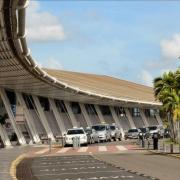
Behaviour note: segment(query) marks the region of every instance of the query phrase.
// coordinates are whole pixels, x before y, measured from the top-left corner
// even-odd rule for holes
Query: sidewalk
[[[10,168],[12,161],[13,161],[20,155],[29,151],[31,147],[29,146],[15,146],[17,147],[8,148],[4,148],[0,149],[0,180],[12,180],[12,179],[10,175]]]
[[[178,145],[173,144],[172,148],[173,148],[171,153],[171,144],[163,143],[163,142],[162,138],[161,140],[159,140],[158,146],[158,150],[154,150],[153,147],[153,142],[151,139],[149,142],[151,143],[148,145],[148,141],[146,141],[145,142],[145,149],[150,151],[151,152],[162,154],[166,155],[170,155],[174,157],[179,157],[180,159],[180,146]],[[141,147],[140,143],[139,146]]]
[[[121,167],[132,172],[138,172],[139,174],[143,174],[160,179],[161,180],[179,180],[180,174],[179,168],[180,160],[176,158],[172,158],[168,156],[164,156],[157,154],[148,152],[144,152],[142,153],[122,154],[121,153],[117,154],[97,154],[96,157],[105,161],[118,167]]]

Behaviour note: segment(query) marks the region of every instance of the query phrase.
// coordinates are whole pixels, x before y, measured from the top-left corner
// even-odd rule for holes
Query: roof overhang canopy
[[[2,87],[15,90],[19,92],[58,99],[81,102],[89,103],[115,105],[137,106],[157,107],[162,104],[153,100],[144,100],[136,98],[119,96],[113,96],[110,94],[102,93],[99,91],[95,91],[76,86],[70,83],[63,81],[63,79],[54,77],[39,67],[37,63],[33,59],[30,54],[30,50],[28,49],[26,41],[25,24],[25,13],[28,2],[27,0],[1,0],[0,3],[0,69],[0,87]]]

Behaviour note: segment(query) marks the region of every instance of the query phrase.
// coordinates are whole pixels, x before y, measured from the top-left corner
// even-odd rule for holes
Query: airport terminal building
[[[65,133],[67,129],[74,127],[85,127],[100,123],[115,123],[120,127],[122,134],[130,128],[136,128],[153,125],[162,124],[159,114],[159,110],[161,103],[157,102],[154,97],[153,88],[107,76],[81,73],[64,71],[60,70],[44,69],[40,68],[31,56],[31,54],[26,42],[25,23],[25,11],[29,1],[23,0],[1,0],[0,3],[0,116],[7,114],[6,124],[0,125],[0,136],[6,146],[12,145],[9,136],[10,132],[14,132],[17,136],[18,142],[22,145],[30,142],[37,143],[41,143],[41,139],[44,135],[53,140]]]

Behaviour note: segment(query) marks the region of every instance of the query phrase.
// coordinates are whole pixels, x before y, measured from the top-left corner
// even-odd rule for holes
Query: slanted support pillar
[[[145,109],[140,109],[140,114],[142,118],[143,122],[146,128],[147,126],[148,128],[149,124],[145,115],[144,110]]]
[[[11,142],[10,141],[6,131],[0,123],[0,136],[3,142],[6,147],[10,147],[11,146]]]
[[[14,114],[13,114],[9,100],[4,89],[2,88],[0,88],[0,94],[6,110],[8,114],[8,116],[11,122],[11,124],[17,136],[18,140],[18,141],[21,145],[25,145],[26,143],[26,141],[22,133],[18,127],[16,123]]]
[[[62,136],[66,131],[66,129],[62,118],[59,112],[55,103],[54,99],[48,98],[50,99],[48,99],[52,110],[54,114],[56,120],[59,128],[61,132]]]
[[[163,125],[162,120],[158,112],[156,112],[155,115],[157,121],[159,125]]]
[[[72,123],[73,127],[78,127],[78,124],[74,114],[70,105],[70,102],[66,101],[64,101],[65,106],[67,110],[67,112],[69,116]]]
[[[38,97],[33,95],[32,97],[38,112],[39,116],[40,116],[40,120],[44,127],[47,134],[48,138],[51,138],[52,141],[55,141],[55,139],[51,129],[49,125],[45,114],[43,109],[41,105]]]
[[[133,120],[128,108],[125,108],[125,112],[128,120],[131,128],[136,128],[136,127]]]
[[[105,123],[105,120],[101,111],[99,105],[94,105],[96,111],[101,123]]]
[[[79,103],[79,105],[81,109],[81,111],[84,117],[86,122],[89,127],[92,126],[92,123],[86,109],[84,104],[83,103]]]
[[[112,116],[115,122],[120,128],[121,133],[123,138],[124,138],[124,131],[122,127],[119,119],[117,115],[113,106],[109,106]]]
[[[37,131],[34,123],[33,118],[30,113],[27,107],[23,97],[21,93],[17,92],[16,91],[16,96],[18,101],[23,108],[25,117],[26,119],[27,124],[32,135],[32,137],[35,143],[40,143],[41,141],[39,135]]]

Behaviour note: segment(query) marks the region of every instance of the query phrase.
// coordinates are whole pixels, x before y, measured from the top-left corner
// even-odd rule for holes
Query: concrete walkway
[[[151,153],[145,152],[147,153],[142,153],[136,154],[138,153],[124,155],[126,154],[121,154],[99,155],[101,154],[96,155],[96,157],[110,163],[123,168],[134,171],[151,176],[158,178],[161,180],[179,180],[180,178],[180,159],[164,156],[157,154]]]
[[[31,147],[27,146],[15,146],[17,147],[7,148],[0,149],[0,180],[12,180],[11,176],[10,175],[10,168],[12,161],[13,161],[20,155],[29,151]]]

